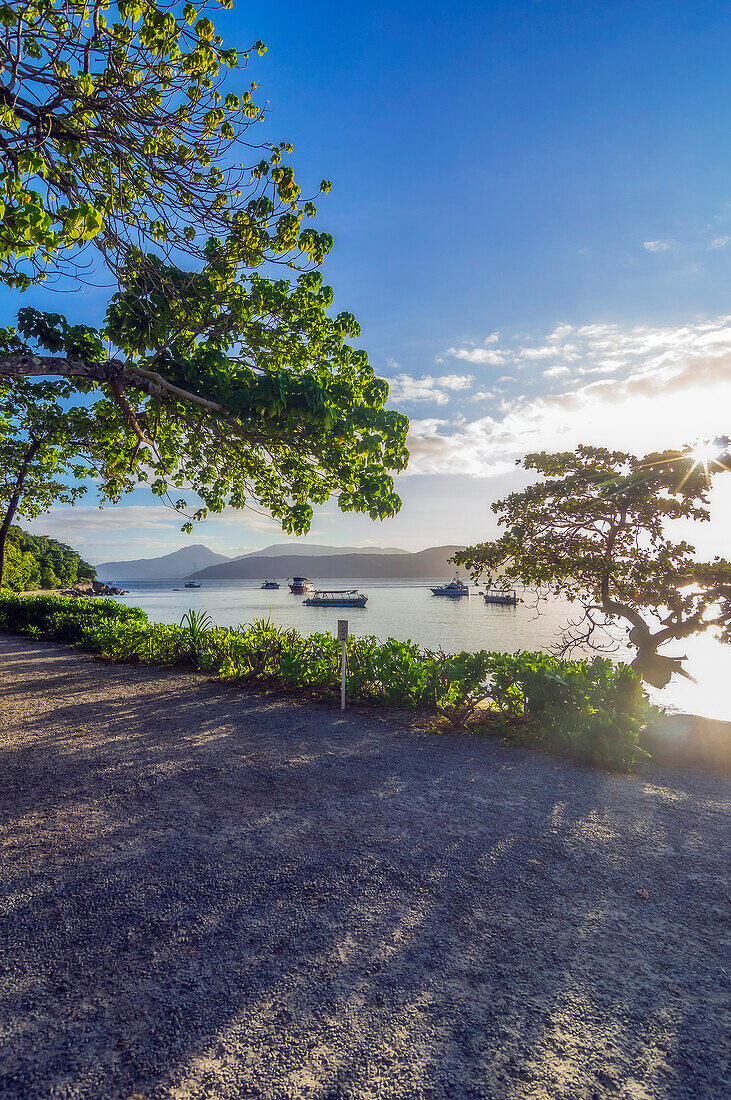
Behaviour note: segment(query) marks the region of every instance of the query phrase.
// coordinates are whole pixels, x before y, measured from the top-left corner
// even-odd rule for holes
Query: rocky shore
[[[95,580],[77,582],[71,589],[54,589],[29,591],[21,594],[30,596],[37,595],[54,595],[72,597],[92,597],[96,596],[107,597],[126,594],[127,590]]]

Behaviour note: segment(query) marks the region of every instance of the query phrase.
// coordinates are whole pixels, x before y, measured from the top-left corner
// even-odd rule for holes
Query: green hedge
[[[456,728],[468,726],[602,767],[629,770],[647,756],[639,746],[638,735],[653,711],[639,678],[629,666],[598,657],[590,661],[566,661],[541,653],[495,653],[483,651],[453,655],[426,650],[408,641],[350,637],[348,643],[347,693],[351,702],[426,709]],[[214,628],[208,617],[190,610],[178,626],[150,622],[143,611],[108,600],[4,595],[0,597],[0,627],[28,636],[71,643],[115,661],[163,665],[187,665],[227,679],[302,691],[326,698],[338,695],[340,647],[333,635],[318,633],[307,636],[261,621],[234,629]]]

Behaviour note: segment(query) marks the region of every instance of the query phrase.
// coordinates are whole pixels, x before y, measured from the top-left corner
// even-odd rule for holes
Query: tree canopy
[[[226,92],[226,81],[246,66],[251,52],[265,52],[261,41],[242,51],[225,45],[208,15],[214,8],[231,7],[231,0],[180,3],[150,0],[29,0],[0,5],[0,214],[0,279],[20,288],[61,270],[72,270],[85,243],[93,241],[114,271],[120,271],[132,252],[154,251],[168,258],[187,252],[201,259],[210,236],[248,268],[270,259],[319,264],[333,242],[329,235],[301,225],[317,212],[312,198],[305,198],[286,159],[291,148],[287,142],[252,142],[248,131],[263,118],[263,107],[255,105],[256,82]],[[319,191],[328,191],[330,184],[324,179]]]
[[[8,533],[3,584],[14,591],[22,591],[39,588],[70,587],[79,581],[94,579],[95,569],[82,559],[71,547],[47,536],[33,536],[16,526],[11,526]]]
[[[54,503],[74,503],[85,491],[84,479],[107,474],[102,448],[97,447],[97,418],[92,410],[70,405],[64,400],[72,393],[72,384],[69,380],[31,382],[21,377],[12,384],[0,381],[0,581],[3,577],[4,554],[13,519],[17,516],[32,519],[44,512]],[[7,331],[0,330],[0,345],[11,336]]]
[[[664,686],[675,672],[683,673],[681,657],[668,657],[657,652],[664,645],[716,627],[722,640],[731,643],[731,562],[718,557],[709,562],[698,561],[692,544],[671,538],[672,521],[681,520],[703,522],[709,520],[708,493],[712,478],[731,469],[728,440],[719,440],[713,445],[651,454],[643,458],[590,446],[581,446],[573,453],[527,455],[522,465],[539,473],[542,479],[492,506],[506,532],[497,539],[462,550],[453,559],[476,575],[498,573],[506,584],[517,582],[536,587],[544,595],[562,596],[582,606],[582,617],[568,629],[563,641],[563,649],[593,642],[599,629],[608,621],[627,623],[629,642],[638,650],[633,666],[654,686]]]
[[[186,274],[158,263],[152,278],[147,264],[129,275],[128,284],[111,301],[104,330],[68,325],[62,316],[21,309],[18,324],[0,347],[0,378],[59,377],[77,389],[97,394],[90,437],[104,460],[97,468],[108,500],[144,481],[158,496],[169,497],[171,490],[191,490],[205,502],[193,518],[255,501],[267,508],[288,532],[299,534],[309,529],[313,503],[323,503],[336,492],[340,509],[366,511],[375,519],[390,516],[401,506],[388,470],[402,470],[408,458],[405,447],[406,417],[384,408],[389,386],[376,378],[364,351],[355,350],[346,338],[359,334],[352,314],[328,315],[332,292],[317,272],[301,273],[295,286],[254,277],[246,285],[216,273]],[[110,340],[119,348],[118,358],[107,355]],[[176,284],[176,294],[164,293],[168,280]]]
[[[360,510],[375,518],[389,517],[401,507],[391,475],[406,465],[406,417],[385,408],[388,385],[376,377],[365,352],[352,345],[361,330],[350,312],[332,313],[333,293],[315,269],[332,244],[329,235],[301,225],[316,213],[314,202],[304,199],[285,160],[286,144],[250,145],[247,131],[263,117],[248,91],[238,97],[224,90],[225,68],[242,67],[249,54],[225,47],[201,4],[33,0],[22,5],[0,5],[4,67],[0,95],[0,183],[4,189],[5,216],[0,255],[0,277],[20,290],[49,272],[60,273],[91,239],[114,272],[117,285],[102,325],[93,328],[55,313],[21,308],[15,325],[0,332],[0,399],[21,395],[30,415],[34,392],[40,408],[55,403],[71,420],[54,415],[58,435],[46,431],[47,452],[68,461],[63,480],[49,483],[45,503],[65,492],[82,473],[81,453],[105,500],[113,501],[142,482],[186,515],[185,527],[226,506],[262,505],[290,534],[308,531],[314,506],[334,494],[341,510]],[[28,492],[30,471],[23,459],[30,430],[6,416],[5,445]],[[232,162],[242,147],[257,152],[247,168]],[[267,262],[283,262],[300,273],[283,279]],[[203,504],[188,515],[185,493],[195,493]],[[7,499],[16,499],[17,479],[10,481]]]

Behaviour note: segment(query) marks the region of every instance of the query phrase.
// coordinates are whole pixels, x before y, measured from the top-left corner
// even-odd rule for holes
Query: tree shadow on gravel
[[[716,1096],[722,1094],[724,1048],[717,934],[724,887],[723,780],[652,770],[640,778],[611,777],[475,738],[410,734],[404,738],[371,718],[255,696],[165,672],[101,665],[65,649],[0,638],[7,676],[1,708],[4,860],[1,1094],[9,1100],[43,1097],[437,1097]]]

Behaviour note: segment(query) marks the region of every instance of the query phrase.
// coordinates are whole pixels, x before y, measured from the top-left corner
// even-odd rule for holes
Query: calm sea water
[[[337,630],[337,619],[347,617],[351,634],[409,639],[425,647],[453,652],[483,649],[508,651],[550,650],[562,625],[577,613],[560,600],[543,605],[540,615],[524,603],[515,608],[487,605],[474,588],[471,597],[457,600],[433,597],[429,585],[444,583],[444,577],[428,581],[332,581],[324,587],[357,587],[370,596],[366,609],[327,609],[304,607],[302,596],[293,596],[286,584],[278,590],[261,590],[259,581],[209,581],[199,589],[185,589],[182,582],[123,582],[129,593],[117,599],[142,608],[152,620],[177,624],[189,608],[207,612],[215,625],[236,626],[261,618],[307,633]],[[668,654],[688,653],[688,669],[698,682],[679,680],[654,696],[656,701],[668,707],[716,718],[731,719],[731,694],[727,687],[731,670],[731,649],[706,636],[667,650]],[[621,658],[626,651],[620,650],[611,656]]]

